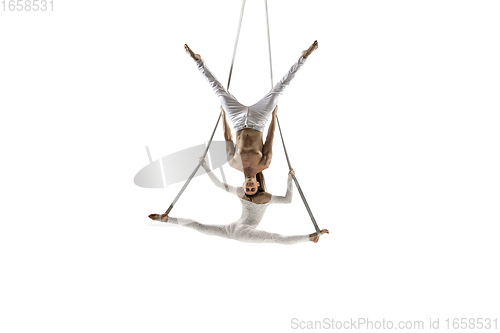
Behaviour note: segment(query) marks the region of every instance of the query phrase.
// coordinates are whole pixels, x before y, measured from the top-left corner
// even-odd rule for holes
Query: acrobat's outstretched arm
[[[232,143],[233,143],[232,132],[231,134],[231,129],[227,121],[226,114],[224,110],[221,105],[221,111],[223,122],[223,127],[224,137],[225,141],[229,141]],[[233,154],[234,156],[234,151]]]
[[[283,203],[287,204],[292,202],[293,194],[293,183],[292,178],[295,173],[293,169],[292,168],[289,172],[287,182],[287,191],[285,195],[286,196],[278,196],[272,195],[271,200],[272,203]]]
[[[223,123],[224,138],[226,142],[226,153],[228,164],[232,167],[242,172],[243,172],[242,164],[235,160],[235,144],[234,144],[230,126],[229,125],[226,117],[226,113],[222,106],[221,107],[221,111]]]
[[[241,197],[243,194],[243,189],[240,187],[235,187],[222,182],[216,177],[210,169],[206,162],[204,158],[200,158],[201,165],[203,166],[207,173],[209,177],[216,186],[230,193]]]
[[[272,118],[269,126],[267,135],[265,143],[263,147],[263,151],[262,152],[263,156],[260,164],[264,166],[263,167],[267,168],[270,166],[272,158],[272,150],[273,146],[274,134],[276,126],[277,112],[278,106],[276,106],[273,111],[272,116]]]

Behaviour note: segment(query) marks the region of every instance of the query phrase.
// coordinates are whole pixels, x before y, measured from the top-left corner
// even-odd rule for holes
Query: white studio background
[[[372,320],[420,320],[498,316],[500,293],[498,284],[500,159],[499,150],[500,4],[496,1],[316,1],[269,0],[275,83],[316,38],[320,48],[310,57],[279,102],[279,115],[292,164],[320,227],[331,231],[318,242],[291,246],[248,244],[199,234],[193,230],[150,221],[146,215],[165,211],[183,184],[179,183],[162,190],[135,187],[133,177],[148,161],[145,146],[150,146],[153,160],[208,140],[220,110],[217,99],[182,47],[185,42],[201,55],[220,80],[226,84],[240,11],[241,1],[55,1],[53,12],[0,12],[0,94],[2,163],[0,251],[0,331],[5,332],[192,332],[216,329],[221,332],[292,332],[292,317],[302,321],[366,317]],[[248,0],[230,90],[244,104],[254,104],[270,87],[263,1]],[[214,187],[206,176],[195,178],[170,214],[215,224],[231,223],[240,216],[239,200]],[[311,233],[314,229],[296,190],[293,204],[271,206],[259,228],[285,234]],[[273,164],[265,174],[271,194],[285,194],[287,168],[280,140],[276,135]],[[225,165],[228,182],[239,186],[242,176]],[[223,140],[220,127],[214,139]]]

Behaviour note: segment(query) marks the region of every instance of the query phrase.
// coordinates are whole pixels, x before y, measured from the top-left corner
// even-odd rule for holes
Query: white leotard
[[[205,162],[201,165],[206,169],[207,173],[214,184],[220,188],[239,197],[242,204],[242,216],[236,221],[227,225],[206,225],[190,219],[169,217],[167,222],[181,225],[193,228],[203,233],[237,240],[245,242],[266,243],[295,244],[295,243],[309,241],[309,235],[284,236],[280,234],[272,233],[260,230],[255,230],[262,219],[268,206],[273,203],[288,203],[292,202],[293,190],[292,175],[288,176],[286,196],[276,196],[272,195],[269,202],[262,204],[253,203],[244,199],[244,191],[242,187],[235,187],[224,183],[219,180],[208,167]]]

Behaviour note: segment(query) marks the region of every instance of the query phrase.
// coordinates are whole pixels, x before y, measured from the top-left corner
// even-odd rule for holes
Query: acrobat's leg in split
[[[196,54],[185,44],[185,50],[195,62],[200,72],[205,78],[215,93],[219,98],[221,105],[237,131],[245,127],[248,110],[248,107],[239,103],[235,97],[228,92],[207,66],[199,54]]]
[[[277,104],[280,97],[283,93],[285,89],[291,82],[294,78],[296,74],[306,61],[307,57],[315,50],[318,48],[318,44],[316,40],[307,50],[303,51],[301,56],[298,60],[278,83],[258,102],[248,108],[252,119],[249,121],[255,122],[260,127],[264,126],[267,122],[272,112]]]
[[[152,214],[148,216],[154,220],[176,224],[194,229],[204,234],[217,236],[225,238],[230,238],[228,234],[227,227],[226,225],[213,225],[203,224],[198,222],[191,219],[179,218],[170,217],[165,214],[160,215],[158,214]]]
[[[310,241],[310,235],[299,235],[287,236],[275,233],[273,233],[261,230],[256,230],[252,228],[247,228],[240,231],[235,235],[235,239],[245,242],[254,243],[273,243],[290,245],[302,242],[306,242]]]
[[[252,227],[247,227],[240,225],[238,225],[233,233],[232,238],[240,241],[254,243],[273,243],[289,245],[298,243],[311,241],[317,243],[320,237],[315,233],[303,235],[292,235],[290,236],[273,233],[261,230],[257,230]],[[321,234],[328,233],[330,232],[326,229],[321,230]]]

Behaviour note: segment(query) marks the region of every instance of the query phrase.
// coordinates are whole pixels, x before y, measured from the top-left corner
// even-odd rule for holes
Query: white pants
[[[279,83],[278,83],[258,102],[251,106],[245,106],[238,102],[236,98],[229,93],[216,78],[208,68],[202,59],[196,61],[199,70],[205,77],[218,97],[220,98],[221,104],[236,131],[247,128],[251,128],[263,132],[270,116],[278,102],[279,97],[283,94],[284,89],[288,86],[298,70],[302,67],[306,60],[301,56]]]

